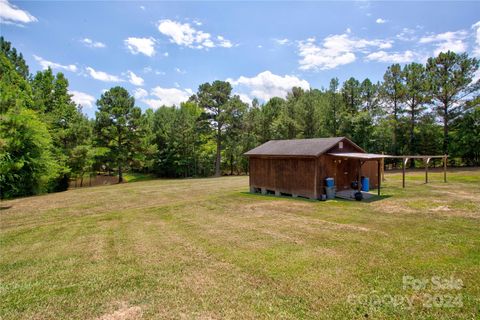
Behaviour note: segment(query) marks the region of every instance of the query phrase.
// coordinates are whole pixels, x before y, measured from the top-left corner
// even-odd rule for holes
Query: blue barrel
[[[334,178],[329,177],[325,179],[326,185],[326,187],[334,187]]]
[[[361,190],[365,192],[368,192],[369,190],[369,178],[367,177],[361,177]]]

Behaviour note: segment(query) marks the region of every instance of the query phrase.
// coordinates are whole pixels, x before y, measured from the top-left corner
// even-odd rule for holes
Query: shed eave
[[[245,156],[250,157],[269,158],[312,158],[316,158],[320,155],[315,155],[309,154],[311,155],[297,154],[252,154],[244,153]]]
[[[349,158],[367,160],[373,160],[387,158],[391,156],[382,154],[366,153],[354,152],[350,152],[348,153],[327,153],[327,155],[343,158]]]

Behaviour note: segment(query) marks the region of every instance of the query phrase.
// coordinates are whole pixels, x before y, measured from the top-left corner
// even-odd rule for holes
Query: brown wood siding
[[[362,169],[362,175],[369,178],[370,189],[376,189],[378,186],[378,173],[377,162],[378,161],[375,160],[371,161],[367,161],[363,164]]]
[[[319,193],[325,193],[324,186],[325,188],[325,178],[333,176],[337,190],[342,190],[351,188],[351,182],[358,179],[358,159],[343,159],[327,155],[322,155],[319,162],[320,170],[320,174],[318,184]],[[366,161],[361,168],[361,172],[362,176],[369,177],[370,190],[371,189],[377,188],[378,184],[377,169],[377,161]]]
[[[330,177],[334,177],[337,190],[342,190],[351,188],[351,182],[357,180],[359,163],[358,159],[343,159],[331,156],[327,154],[323,154],[317,158],[305,156],[286,157],[286,156],[249,156],[250,170],[250,186],[256,188],[264,188],[268,190],[308,197],[313,198],[325,193],[325,178]],[[377,188],[378,184],[377,169],[377,160],[364,162],[361,174],[370,178],[370,189]],[[343,139],[343,149],[336,145],[327,152],[364,152],[350,141]]]
[[[315,197],[315,158],[282,158],[250,157],[250,186],[257,188],[265,188],[269,190],[309,197]]]

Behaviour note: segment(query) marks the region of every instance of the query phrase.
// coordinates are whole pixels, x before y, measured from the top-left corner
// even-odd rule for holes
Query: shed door
[[[336,177],[335,181],[337,190],[351,189],[351,183],[357,179],[358,171],[357,173],[358,167],[358,162],[354,159],[336,159]]]

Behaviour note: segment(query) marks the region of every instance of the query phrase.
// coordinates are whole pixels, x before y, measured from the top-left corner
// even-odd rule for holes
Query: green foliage
[[[23,108],[18,108],[0,116],[0,155],[1,163],[0,182],[1,198],[7,198],[31,195],[48,191],[48,183],[56,176],[59,170],[59,166],[54,160],[51,150],[52,146],[52,142],[51,137],[44,123],[40,121],[38,117],[34,111]]]
[[[76,180],[80,179],[80,187],[82,187],[83,181],[86,174],[92,175],[96,172],[94,166],[97,161],[103,157],[109,152],[109,148],[93,147],[90,143],[85,145],[79,145],[72,149],[70,155],[68,163],[72,177]]]
[[[225,145],[224,150],[226,158],[229,163],[230,174],[234,173],[235,168],[239,168],[238,164],[241,160],[242,154],[248,150],[244,145],[245,134],[249,134],[245,130],[245,114],[248,106],[243,102],[242,102],[238,96],[234,96],[227,104],[226,111],[228,125],[225,131]]]
[[[398,129],[398,122],[404,111],[403,105],[405,94],[405,89],[400,64],[394,64],[388,68],[383,78],[384,80],[380,88],[380,94],[384,102],[387,113],[392,119],[393,130],[392,131],[392,144],[388,151],[390,153],[397,155],[398,153],[398,138],[399,134]]]
[[[356,79],[352,77],[346,81],[343,85],[342,89],[342,93],[343,101],[345,106],[345,110],[350,114],[356,113],[359,109],[362,102],[362,99],[360,82]]]
[[[477,166],[480,165],[480,105],[477,105],[475,108],[468,111],[463,118],[459,119],[455,127],[454,134],[454,153],[462,157],[468,164]]]
[[[14,66],[3,51],[0,55],[0,97],[0,114],[2,114],[17,107],[24,107],[31,108],[33,103],[31,87],[26,79],[25,79],[16,71]]]
[[[196,94],[179,106],[163,106],[156,110],[141,111],[135,104],[134,98],[123,87],[115,87],[104,93],[97,102],[98,108],[95,119],[88,119],[74,103],[68,90],[69,83],[65,76],[48,69],[30,75],[24,59],[9,42],[0,37],[0,116],[2,121],[0,136],[0,161],[2,197],[12,197],[66,189],[71,178],[82,181],[83,177],[101,171],[111,172],[116,170],[121,182],[124,169],[134,174],[180,177],[219,175],[223,173],[239,174],[248,172],[248,159],[242,155],[246,151],[272,139],[292,139],[334,136],[347,136],[368,152],[396,154],[436,154],[450,152],[450,158],[456,157],[455,164],[479,165],[479,127],[480,83],[472,80],[479,68],[479,61],[466,55],[447,52],[429,60],[426,65],[415,63],[402,66],[396,63],[387,69],[381,83],[372,83],[370,79],[359,80],[351,77],[341,85],[337,78],[332,79],[327,90],[292,88],[285,98],[275,97],[261,103],[255,98],[249,106],[232,93],[232,86],[223,80],[200,85]]]
[[[338,78],[333,78],[330,82],[329,88],[327,92],[328,102],[326,113],[325,122],[326,130],[330,136],[338,136],[339,124],[341,120],[342,100],[341,94],[339,92],[339,82]]]
[[[29,75],[29,70],[28,66],[25,61],[22,54],[17,52],[16,48],[13,47],[10,42],[6,41],[3,36],[0,36],[0,50],[1,54],[7,58],[11,63],[15,71],[19,76],[26,81]],[[3,64],[2,69],[3,71]]]
[[[159,176],[178,177],[197,176],[202,169],[198,163],[200,156],[202,140],[203,136],[201,128],[202,124],[200,118],[202,114],[202,110],[193,102],[182,103],[180,108],[162,106],[155,112],[153,120],[153,131],[155,134],[154,142],[158,149],[155,160],[154,169]]]
[[[102,94],[101,98],[97,101],[98,109],[96,113],[95,131],[97,145],[109,149],[108,157],[112,164],[116,166],[118,172],[119,182],[122,182],[122,176],[124,168],[129,166],[133,162],[142,158],[142,147],[141,138],[143,134],[142,121],[142,116],[140,108],[134,106],[135,102],[126,89],[117,86]]]
[[[83,145],[91,142],[92,129],[91,124],[72,101],[71,96],[68,92],[68,81],[62,73],[53,74],[52,70],[49,68],[46,70],[37,72],[31,82],[34,104],[34,108],[32,108],[42,115],[42,119],[46,124],[52,137],[53,146],[52,150],[56,161],[61,169],[57,178],[50,184],[53,191],[62,191],[67,189],[72,164],[69,160],[72,156],[72,152],[76,146]]]
[[[199,86],[198,92],[194,99],[198,102],[199,106],[207,112],[206,117],[209,121],[213,130],[216,141],[215,175],[218,176],[221,174],[221,150],[225,127],[229,125],[230,114],[227,109],[231,96],[232,87],[228,82],[216,80],[212,84],[206,83]]]
[[[408,154],[417,154],[417,142],[415,138],[415,127],[419,117],[426,108],[425,104],[430,102],[430,85],[428,81],[424,65],[416,63],[410,63],[412,64],[405,65],[402,71],[405,86],[404,89],[404,97],[409,115],[409,141]]]
[[[469,58],[466,53],[459,54],[449,51],[445,53],[440,53],[437,57],[428,59],[427,66],[427,70],[431,89],[431,93],[433,101],[439,116],[443,118],[444,137],[443,138],[443,151],[446,155],[449,150],[449,125],[460,115],[465,103],[464,100],[471,94],[478,94],[480,87],[480,80],[476,80],[475,84],[472,80],[475,74],[479,69],[480,65],[480,60],[473,58]]]

